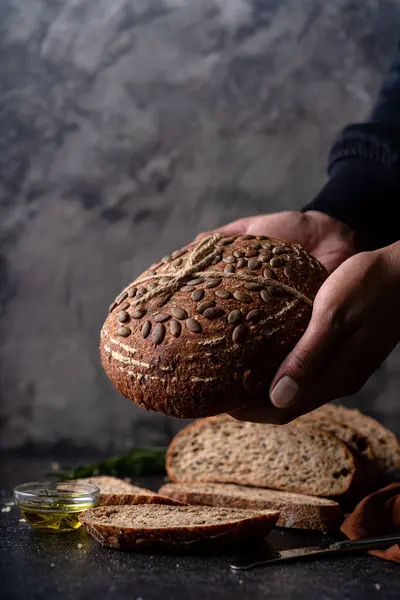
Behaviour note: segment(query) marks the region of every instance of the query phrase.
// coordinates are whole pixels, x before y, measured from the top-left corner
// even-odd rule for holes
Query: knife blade
[[[271,552],[267,555],[263,554],[258,557],[244,558],[234,560],[230,565],[231,570],[247,570],[262,566],[266,566],[314,557],[324,557],[343,554],[347,552],[354,552],[382,548],[386,548],[396,543],[400,543],[400,533],[396,534],[366,538],[358,540],[346,540],[332,544],[326,547],[316,546],[311,546],[287,550]]]

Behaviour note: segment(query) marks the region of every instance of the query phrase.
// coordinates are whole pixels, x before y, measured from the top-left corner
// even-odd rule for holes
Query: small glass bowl
[[[71,482],[32,482],[23,484],[14,488],[14,495],[15,503],[19,506],[22,516],[30,526],[42,532],[61,533],[75,530],[80,527],[79,514],[84,511],[97,505],[99,501],[100,490],[96,485]]]

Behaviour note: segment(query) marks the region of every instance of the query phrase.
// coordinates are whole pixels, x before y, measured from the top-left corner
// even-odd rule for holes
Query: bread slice
[[[307,425],[290,425],[280,426],[242,422],[225,415],[200,420],[191,424],[179,432],[173,440],[167,452],[166,462],[167,470],[170,480],[178,482],[209,482],[232,483],[264,487],[312,495],[334,497],[352,493],[357,481],[356,463],[353,455],[349,448],[340,440],[326,431]]]
[[[316,410],[300,417],[294,423],[313,425],[325,430],[334,435],[351,447],[354,451],[364,458],[369,461],[374,461],[374,455],[371,444],[367,437],[349,425],[338,421],[334,421],[327,415]]]
[[[229,548],[236,542],[241,543],[252,537],[263,538],[271,531],[279,516],[278,511],[254,511],[195,506],[172,506],[153,504],[155,505],[115,506],[107,506],[90,509],[81,514],[79,518],[91,535],[103,545],[124,550],[134,550],[141,551],[171,549],[180,550]]]
[[[376,420],[362,413],[356,409],[350,409],[341,405],[331,404],[326,404],[309,414],[317,415],[317,418],[323,418],[338,423],[349,425],[356,430],[366,438],[370,444],[376,462],[383,478],[390,481],[400,469],[400,446],[395,434]]]
[[[276,510],[281,513],[276,525],[281,527],[316,530],[328,533],[339,529],[344,517],[343,512],[338,503],[329,499],[262,488],[255,488],[232,484],[210,483],[170,483],[160,487],[159,494],[190,505],[203,505],[228,508],[255,510]]]
[[[378,489],[381,482],[381,478],[371,445],[367,437],[349,425],[341,422],[332,420],[328,415],[314,411],[298,418],[294,423],[305,424],[316,426],[329,432],[344,442],[351,448],[357,459],[359,469],[364,471],[362,486],[362,490],[366,493]]]
[[[100,490],[99,506],[110,505],[139,504],[182,504],[169,498],[164,498],[149,489],[138,487],[118,478],[110,476],[94,476],[75,480],[76,482],[87,483],[98,486]]]

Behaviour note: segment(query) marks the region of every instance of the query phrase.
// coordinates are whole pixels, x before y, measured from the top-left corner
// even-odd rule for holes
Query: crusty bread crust
[[[229,522],[180,527],[176,526],[155,528],[145,527],[118,526],[112,524],[112,514],[121,509],[135,508],[139,511],[144,506],[128,507],[109,506],[90,509],[80,515],[80,520],[92,536],[103,545],[122,550],[149,551],[161,551],[170,550],[187,552],[193,550],[214,550],[231,547],[253,537],[262,538],[267,536],[275,524],[279,516],[279,512],[275,511],[254,512],[244,515],[242,511],[235,516],[235,511],[231,511],[231,517]],[[180,514],[175,511],[194,509],[192,507],[178,507],[168,507],[175,510],[171,514]],[[101,523],[102,517],[109,514],[111,523]],[[221,509],[210,509],[211,516]],[[156,515],[158,505],[152,505]]]
[[[231,484],[199,484],[169,483],[160,488],[159,493],[172,499],[190,505],[203,505],[229,508],[255,510],[277,510],[281,513],[276,524],[278,527],[313,530],[329,533],[339,530],[344,517],[343,512],[338,503],[327,499],[320,499],[299,494],[287,493],[261,488],[253,488]],[[242,496],[236,493],[238,487],[242,488]],[[257,491],[257,497],[253,496]]]
[[[163,275],[174,275],[186,266],[193,244],[176,252],[144,273],[121,293],[113,304],[101,331],[100,352],[105,371],[119,391],[143,408],[182,418],[196,418],[260,405],[268,395],[269,386],[279,365],[304,332],[310,319],[312,301],[327,274],[322,265],[299,246],[274,238],[243,236],[234,236],[216,242],[211,250],[218,253],[212,264],[203,268],[167,297],[157,295],[141,303],[140,293],[144,298],[156,281],[145,278]],[[258,279],[259,283],[240,280],[239,275]],[[206,310],[204,302],[211,303]]]

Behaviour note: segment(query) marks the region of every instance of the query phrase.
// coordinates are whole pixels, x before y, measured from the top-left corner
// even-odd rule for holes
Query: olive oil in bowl
[[[72,482],[34,482],[17,486],[14,491],[14,499],[27,523],[37,530],[48,533],[60,533],[72,531],[78,529],[81,525],[79,518],[80,513],[98,504],[100,491],[97,486]]]

